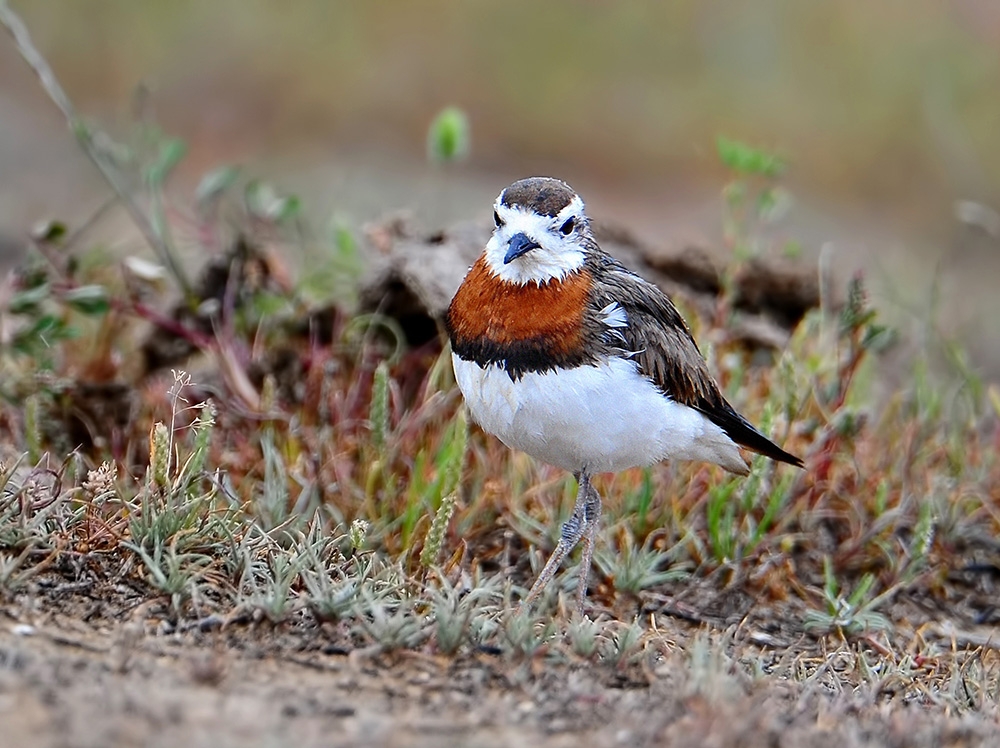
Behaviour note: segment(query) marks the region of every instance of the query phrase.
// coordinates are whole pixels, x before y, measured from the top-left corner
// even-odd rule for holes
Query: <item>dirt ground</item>
[[[215,616],[176,625],[169,622],[167,603],[121,584],[40,580],[0,601],[0,743],[6,748],[157,746],[574,746],[578,745],[763,746],[995,746],[1000,737],[996,716],[974,711],[956,715],[948,705],[919,705],[895,696],[887,679],[845,689],[843,678],[790,679],[780,665],[791,651],[744,646],[737,657],[755,656],[764,668],[753,678],[723,655],[719,638],[677,618],[656,616],[657,636],[632,663],[611,666],[543,652],[519,658],[490,647],[448,658],[428,651],[388,653],[355,643],[345,625],[316,625],[308,615],[282,626],[244,620],[224,622]],[[796,655],[817,645],[799,640]],[[833,663],[829,673],[846,668]]]

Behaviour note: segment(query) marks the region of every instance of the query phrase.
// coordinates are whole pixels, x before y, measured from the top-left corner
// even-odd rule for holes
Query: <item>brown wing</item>
[[[596,308],[601,309],[616,301],[626,312],[627,326],[619,329],[624,339],[625,354],[636,361],[641,372],[652,380],[671,399],[698,410],[725,431],[737,444],[776,460],[799,466],[803,464],[799,458],[784,451],[757,430],[725,400],[685,322],[668,296],[655,286],[629,271],[616,260],[602,253],[595,253],[588,258],[593,280],[593,292]]]

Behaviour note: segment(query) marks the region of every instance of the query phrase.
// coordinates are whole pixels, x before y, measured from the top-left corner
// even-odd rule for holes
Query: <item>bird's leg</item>
[[[589,576],[593,557],[595,541],[600,522],[602,511],[602,505],[600,495],[588,482],[588,492],[585,504],[585,528],[582,538],[584,543],[580,565],[578,584],[576,593],[577,611],[582,617],[587,593]]]
[[[572,515],[563,525],[560,538],[556,547],[543,569],[520,605],[522,610],[533,602],[540,594],[556,572],[565,556],[574,548],[585,534],[588,528],[587,508],[590,494],[592,490],[590,483],[589,475],[585,472],[581,472],[578,476],[579,485],[577,498]]]

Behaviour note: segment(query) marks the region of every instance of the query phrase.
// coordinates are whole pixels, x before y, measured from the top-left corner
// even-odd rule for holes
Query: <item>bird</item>
[[[744,449],[802,468],[803,462],[768,439],[726,401],[686,323],[667,294],[600,248],[581,198],[566,182],[546,176],[518,180],[501,191],[493,206],[494,229],[485,249],[468,271],[450,303],[444,320],[456,379],[471,419],[506,445],[573,474],[579,484],[573,512],[561,528],[558,544],[520,605],[524,609],[537,599],[566,557],[582,540],[583,548],[575,594],[577,611],[583,613],[603,501],[591,482],[595,474],[651,466],[665,460],[705,461],[744,476],[750,472]]]

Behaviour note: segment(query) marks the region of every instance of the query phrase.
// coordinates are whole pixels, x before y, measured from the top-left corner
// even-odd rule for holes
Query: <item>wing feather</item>
[[[762,434],[726,401],[713,377],[686,323],[668,296],[659,288],[628,270],[612,257],[601,252],[593,252],[588,259],[593,279],[593,294],[596,308],[601,309],[616,301],[625,312],[628,325],[618,330],[625,339],[625,349],[622,354],[635,360],[641,372],[651,379],[661,391],[676,401],[698,410],[721,428],[737,444],[781,462],[802,466],[801,459],[783,450]]]

